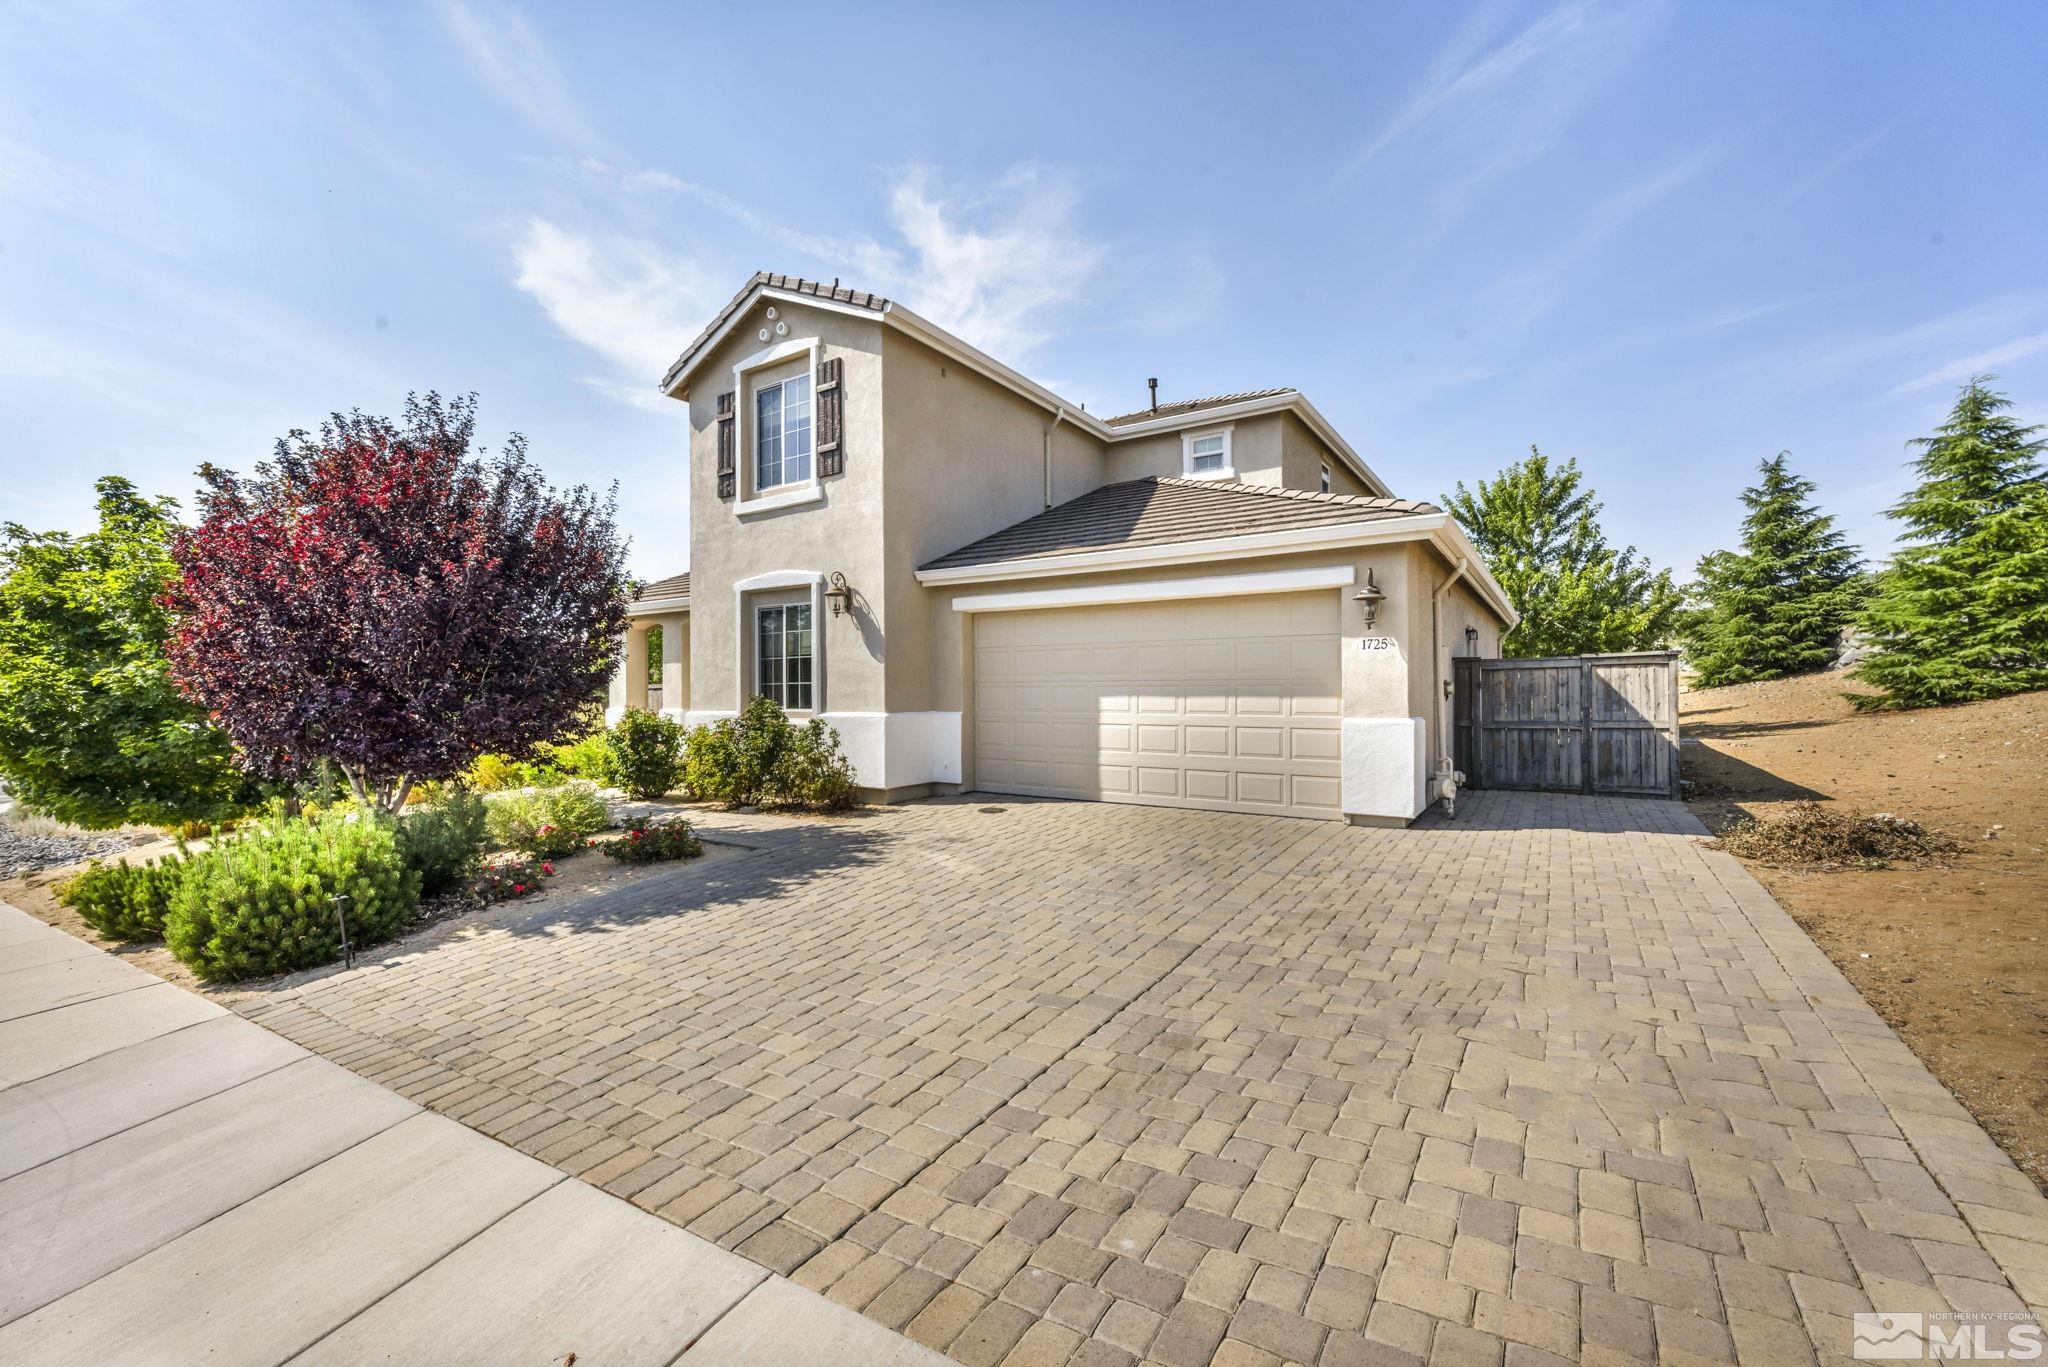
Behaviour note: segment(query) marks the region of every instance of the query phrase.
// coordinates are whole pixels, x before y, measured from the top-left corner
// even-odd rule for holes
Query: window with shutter
[[[816,386],[818,471],[820,477],[840,475],[844,468],[844,454],[842,440],[842,362],[840,358],[822,360],[818,365]]]
[[[718,395],[717,403],[717,496],[724,501],[736,497],[736,430],[735,393],[729,392]]]

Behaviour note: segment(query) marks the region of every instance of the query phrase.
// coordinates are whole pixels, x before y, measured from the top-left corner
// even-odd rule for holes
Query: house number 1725
[[[1395,647],[1395,643],[1391,638],[1383,636],[1363,636],[1361,640],[1361,648],[1368,651],[1392,651]]]

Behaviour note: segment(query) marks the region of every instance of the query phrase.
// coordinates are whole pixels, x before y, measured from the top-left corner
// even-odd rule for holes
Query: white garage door
[[[1340,817],[1339,594],[1327,591],[1177,602],[993,613],[976,618],[975,786],[986,791],[1329,818]]]

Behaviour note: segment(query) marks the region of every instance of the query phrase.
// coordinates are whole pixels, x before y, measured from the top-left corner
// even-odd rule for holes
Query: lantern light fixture
[[[1385,602],[1387,595],[1377,587],[1372,569],[1368,568],[1365,585],[1353,597],[1354,601],[1360,604],[1365,627],[1370,630],[1375,627],[1380,606]]]
[[[852,592],[843,572],[833,571],[829,577],[830,588],[823,594],[831,608],[832,616],[838,617],[851,606]]]

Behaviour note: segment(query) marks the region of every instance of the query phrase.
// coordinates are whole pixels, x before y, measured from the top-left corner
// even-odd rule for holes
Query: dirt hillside
[[[1766,816],[1801,798],[1815,798],[1861,814],[1890,813],[1920,821],[1962,842],[1963,853],[1942,867],[1812,871],[1750,866],[1868,999],[2034,1179],[2048,1189],[2048,851],[2048,692],[1917,712],[1857,714],[1842,695],[1858,686],[1837,672],[1683,694],[1684,769],[1695,809],[1714,830],[1742,814]]]

